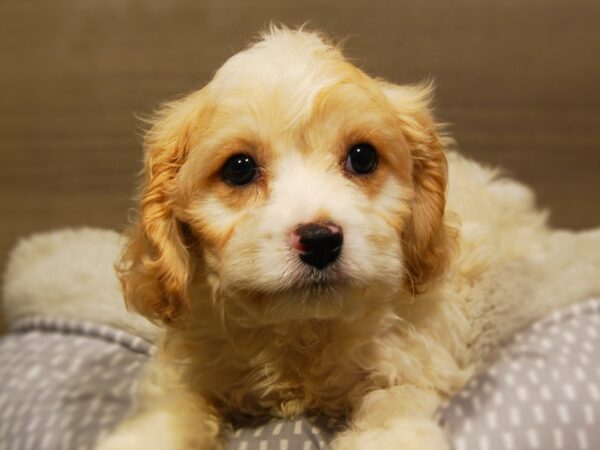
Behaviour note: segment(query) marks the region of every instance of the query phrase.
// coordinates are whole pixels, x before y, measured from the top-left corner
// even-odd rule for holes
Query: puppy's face
[[[344,60],[340,53],[313,34],[279,31],[229,60],[204,89],[164,108],[147,138],[146,181],[142,189],[140,222],[135,228],[122,275],[128,301],[146,315],[170,322],[198,298],[190,298],[190,284],[206,282],[216,303],[225,313],[242,320],[265,323],[285,320],[339,316],[354,317],[407,285],[415,290],[442,266],[445,253],[443,215],[445,179],[445,162],[435,128],[426,109],[426,93],[417,88],[401,88],[373,80]]]

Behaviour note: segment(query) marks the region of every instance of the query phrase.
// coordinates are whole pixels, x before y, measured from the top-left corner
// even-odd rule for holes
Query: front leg
[[[204,401],[192,398],[182,398],[149,405],[142,411],[120,425],[117,430],[99,443],[97,450],[132,450],[136,449],[145,450],[219,450],[223,448],[223,443],[220,434],[220,420]]]
[[[440,404],[440,397],[436,392],[407,385],[401,385],[368,393],[361,400],[353,414],[349,430],[343,432],[335,438],[332,444],[333,450],[446,450],[450,448],[443,431],[433,418]]]

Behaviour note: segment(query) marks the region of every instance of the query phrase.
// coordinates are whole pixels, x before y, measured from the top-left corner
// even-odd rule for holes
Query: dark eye
[[[246,154],[236,154],[228,159],[223,166],[221,173],[223,180],[229,184],[238,186],[247,184],[253,181],[258,176],[258,166],[252,157]]]
[[[372,145],[365,143],[360,143],[351,147],[347,155],[345,165],[345,169],[355,174],[362,175],[371,173],[377,168],[378,156],[375,149]]]

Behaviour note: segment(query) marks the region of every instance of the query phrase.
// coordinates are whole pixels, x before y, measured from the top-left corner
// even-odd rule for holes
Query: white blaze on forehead
[[[271,186],[271,196],[268,208],[273,220],[288,227],[310,222],[316,219],[338,221],[343,210],[343,204],[364,197],[360,191],[348,188],[350,182],[339,173],[341,169],[335,167],[335,162],[328,163],[327,159],[332,159],[331,155],[324,156],[320,160],[316,158],[307,159],[297,151],[288,151],[279,160],[274,170]]]

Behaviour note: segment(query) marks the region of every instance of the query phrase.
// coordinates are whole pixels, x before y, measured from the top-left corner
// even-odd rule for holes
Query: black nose
[[[340,253],[343,241],[343,236],[341,228],[333,224],[327,223],[322,224],[314,223],[310,223],[299,226],[295,231],[299,244],[297,247],[300,252],[300,258],[303,262],[321,270],[336,260]]]

